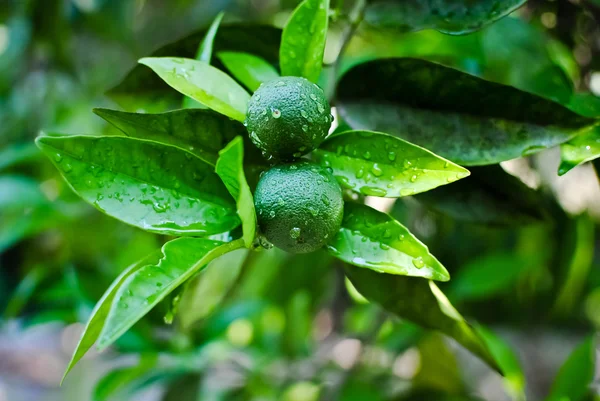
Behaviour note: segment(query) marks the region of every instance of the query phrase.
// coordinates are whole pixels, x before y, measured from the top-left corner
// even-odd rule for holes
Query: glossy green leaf
[[[356,66],[343,76],[338,86],[338,113],[353,129],[370,129],[393,134],[462,165],[478,165],[493,164],[525,155],[529,155],[562,143],[590,128],[594,120],[582,116],[558,103],[512,87],[488,81],[442,65],[423,60],[397,58],[372,61]]]
[[[273,66],[265,60],[257,56],[248,53],[240,52],[221,52],[216,55],[220,60],[236,79],[246,86],[249,90],[253,92],[264,82],[278,78],[279,74]]]
[[[230,77],[222,71],[203,62],[185,58],[164,57],[160,58],[142,58],[138,62],[149,67],[173,88],[214,110],[233,119],[243,122],[246,116],[247,104],[250,99],[250,95]]]
[[[180,106],[181,96],[174,91],[161,79],[145,66],[137,65],[127,75],[122,82],[109,91],[108,95],[129,111],[164,111]],[[273,64],[277,64],[281,34],[281,29],[266,25],[248,24],[236,24],[220,25],[214,41],[213,50],[215,54],[221,51],[230,51],[247,52],[262,58]],[[152,53],[151,57],[180,57],[195,58],[198,49],[198,45],[205,37],[208,30],[204,29],[161,47]]]
[[[501,370],[487,346],[483,340],[452,305],[433,281],[428,281],[421,278],[378,273],[369,269],[346,265],[346,273],[354,285],[362,295],[371,301],[379,304],[387,310],[401,318],[411,321],[425,328],[439,331],[453,338],[459,343],[479,357],[494,369]]]
[[[107,109],[97,108],[92,111],[131,137],[150,140],[179,147],[193,153],[202,159],[214,165],[217,159],[219,150],[230,140],[239,135],[245,135],[246,131],[242,124],[211,110],[188,109],[156,114],[136,113],[131,113]]]
[[[398,197],[416,194],[447,184],[470,175],[467,170],[420,147],[390,135],[369,131],[348,131],[328,137],[312,155],[317,162],[333,169],[333,173],[343,187],[368,195],[388,197]]]
[[[236,201],[237,208],[237,212],[242,222],[243,238],[247,248],[251,246],[256,236],[256,226],[257,224],[253,196],[245,177],[243,161],[244,157],[244,150],[242,138],[238,136],[227,145],[224,149],[219,152],[219,158],[216,165],[216,171],[223,181],[229,192]]]
[[[195,323],[209,316],[217,307],[226,296],[238,278],[242,268],[249,254],[249,250],[245,249],[239,249],[228,253],[210,262],[196,277],[192,279],[188,287],[182,296],[179,308],[180,309],[179,316],[183,328],[190,328]]]
[[[473,32],[503,17],[523,5],[527,0],[482,0],[474,2],[466,0],[435,0],[431,1],[409,0],[398,1],[394,0],[375,0],[367,8],[365,14],[365,21],[369,24],[378,28],[396,29],[405,32],[427,29],[434,29],[447,34],[459,35]]]
[[[142,260],[133,264],[126,269],[117,277],[106,291],[100,300],[96,304],[90,316],[70,361],[63,376],[63,382],[67,375],[98,339],[102,330],[118,290],[127,278],[148,264],[156,264],[160,258],[157,251]]]
[[[155,264],[146,264],[125,278],[117,290],[98,341],[98,348],[103,349],[111,344],[169,294],[203,268],[211,261],[220,256],[243,246],[243,240],[238,240],[228,243],[205,239],[184,237],[173,240],[165,244],[162,248],[162,258]]]
[[[341,229],[334,239],[328,245],[328,249],[331,254],[344,261],[360,267],[370,269],[380,273],[418,277],[442,281],[448,281],[450,277],[446,270],[433,255],[429,253],[428,248],[413,235],[402,225],[390,216],[375,210],[365,205],[346,202],[344,209],[344,216]]]
[[[493,166],[475,167],[470,169],[471,176],[452,185],[441,187],[425,193],[419,194],[415,198],[431,209],[459,220],[473,223],[506,226],[536,223],[543,221],[547,218],[548,214],[546,203],[542,193],[534,190],[525,185],[517,178],[507,173],[498,165]]]
[[[479,257],[463,266],[454,277],[450,286],[451,299],[455,301],[476,300],[491,298],[503,292],[510,292],[514,291],[515,283],[521,275],[530,271],[534,268],[539,266],[543,261],[539,255],[520,255],[513,252],[509,253],[493,253]]]
[[[561,145],[561,162],[558,171],[558,175],[563,175],[578,165],[585,163],[600,157],[600,127],[595,127],[594,129],[583,135],[577,136],[569,141]]]
[[[319,78],[322,66],[328,27],[329,0],[304,0],[297,7],[288,21],[282,33],[280,52],[280,64],[282,75],[287,76],[300,76],[316,83]]]
[[[124,222],[151,232],[166,234],[208,235],[224,232],[235,228],[239,223],[233,200],[209,164],[178,148],[149,141],[125,137],[57,136],[38,137],[36,142],[60,171],[64,178],[78,195],[101,211]]]
[[[195,59],[210,64],[213,52],[214,42],[220,25],[224,15],[224,12],[219,12],[215,17],[198,48]]]
[[[521,400],[525,400],[525,377],[520,362],[515,353],[507,343],[493,332],[487,328],[479,324],[474,327],[479,335],[486,344],[491,353],[494,357],[503,372],[505,384],[507,389],[514,399]]]
[[[556,377],[546,401],[562,401],[566,400],[573,401],[584,401],[585,397],[591,390],[591,385],[594,379],[595,370],[596,348],[595,342],[593,337],[589,337],[577,346],[560,369]]]

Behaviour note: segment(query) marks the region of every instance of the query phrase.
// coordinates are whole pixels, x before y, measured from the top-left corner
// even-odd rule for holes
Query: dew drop
[[[378,177],[382,175],[383,173],[382,169],[381,169],[377,163],[374,163],[372,167],[371,166],[371,171],[374,176]]]
[[[316,95],[311,93],[309,96],[313,101],[317,101],[317,99]]]
[[[277,109],[273,109],[272,114],[273,118],[277,119],[281,117],[281,111]]]
[[[63,159],[62,155],[60,153],[56,153],[54,157],[54,161],[57,163],[60,163]]]
[[[371,153],[369,151],[365,151],[363,154],[364,159],[369,160],[371,157]]]
[[[301,233],[301,229],[297,227],[293,227],[290,231],[290,237],[293,239],[297,239],[299,238]]]
[[[396,159],[396,153],[392,151],[391,150],[388,154],[388,159],[391,161],[395,161]]]
[[[410,180],[413,184],[414,183],[417,181],[417,177],[418,176],[415,175],[411,176]]]
[[[422,257],[420,256],[418,257],[413,259],[412,262],[414,266],[418,269],[424,268],[425,264]]]
[[[306,111],[302,109],[301,111],[300,109],[300,113],[303,118],[308,118],[308,115]]]

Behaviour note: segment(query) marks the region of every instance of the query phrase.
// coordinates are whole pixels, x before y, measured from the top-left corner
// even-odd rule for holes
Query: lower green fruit
[[[333,176],[327,169],[309,162],[302,161],[295,163],[275,166],[263,174],[258,183],[254,196],[259,228],[266,239],[281,249],[293,253],[306,253],[320,249],[337,234],[340,228],[343,216],[343,200],[341,188]]]

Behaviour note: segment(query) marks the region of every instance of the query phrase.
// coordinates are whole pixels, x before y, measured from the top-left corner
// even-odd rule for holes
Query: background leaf
[[[215,234],[227,231],[237,226],[239,222],[232,199],[211,166],[187,152],[178,148],[153,142],[125,137],[64,136],[60,137],[39,137],[36,142],[60,171],[65,179],[77,194],[101,211],[124,222],[148,231],[164,234],[179,234],[198,235]]]
[[[578,346],[574,350],[560,369],[554,382],[550,393],[545,401],[561,401],[567,399],[570,401],[580,401],[584,400],[586,395],[591,391],[590,386],[593,382],[595,369],[595,357],[596,349],[593,337],[589,337]]]
[[[240,240],[227,243],[205,239],[183,237],[173,240],[165,244],[162,249],[162,257],[157,264],[147,264],[141,267],[127,277],[118,288],[98,341],[98,348],[103,349],[110,345],[165,297],[203,268],[212,260],[230,251],[240,248],[244,243]]]
[[[533,190],[525,185],[517,178],[507,173],[499,166],[493,166],[475,167],[470,169],[471,176],[449,186],[440,187],[428,192],[417,195],[415,198],[431,209],[459,220],[474,223],[510,226],[544,221],[548,215],[546,203],[541,193]]]
[[[270,63],[259,57],[248,53],[240,52],[221,52],[217,54],[219,59],[237,80],[246,86],[250,91],[254,92],[264,82],[278,78],[279,74],[275,68]]]
[[[67,375],[98,339],[102,330],[114,299],[118,290],[126,279],[131,275],[148,264],[154,264],[159,262],[159,253],[155,252],[138,262],[133,264],[126,269],[117,277],[106,291],[100,300],[96,304],[90,316],[70,361],[63,376],[63,382]]]
[[[438,330],[453,338],[480,358],[493,368],[499,370],[500,368],[484,342],[473,329],[455,309],[434,282],[419,278],[377,273],[367,269],[346,265],[346,273],[354,285],[361,294],[371,301],[379,304],[388,311],[400,317],[411,321],[427,329]]]
[[[316,83],[319,78],[322,66],[328,27],[329,0],[304,0],[298,6],[286,24],[282,34],[280,53],[280,65],[282,75],[303,77]]]
[[[211,65],[211,57],[212,59],[214,41],[220,25],[224,15],[224,12],[220,12],[215,17],[206,34],[202,40],[198,48],[195,59]],[[182,108],[199,108],[204,109],[206,106],[185,95],[182,105]]]
[[[483,80],[477,77],[429,61],[412,59],[381,59],[358,65],[345,74],[338,85],[338,110],[342,118],[354,129],[369,129],[393,134],[462,165],[478,165],[493,164],[525,155],[529,155],[567,141],[593,124],[594,120],[579,115],[556,102],[507,86]]]
[[[101,117],[131,137],[150,140],[179,147],[193,153],[202,159],[214,165],[218,156],[218,152],[230,140],[239,135],[246,135],[246,130],[243,125],[223,115],[211,110],[192,109],[188,110],[178,110],[159,114],[131,113],[107,109],[98,108],[93,111]]]
[[[436,280],[445,281],[449,280],[449,274],[434,256],[430,254],[426,246],[422,243],[403,226],[389,215],[377,211],[365,205],[346,202],[344,208],[344,217],[340,231],[328,245],[330,253],[342,260],[353,265],[383,273],[426,278]]]
[[[158,354],[145,354],[141,355],[139,363],[135,366],[127,367],[113,370],[99,380],[94,389],[93,397],[93,401],[108,401],[118,394],[122,394],[127,387],[132,386],[133,383],[139,380],[156,369],[158,358]]]
[[[109,91],[108,95],[115,100],[128,111],[165,111],[180,104],[180,95],[173,91],[171,87],[146,67],[138,64],[127,74],[123,81]],[[247,52],[262,58],[273,64],[277,64],[282,30],[271,26],[264,26],[253,24],[240,23],[220,26],[214,41],[213,52],[228,51]],[[198,46],[208,31],[204,29],[161,47],[152,53],[151,57],[179,57],[194,58],[197,52]]]
[[[232,286],[238,278],[249,253],[249,249],[239,249],[228,253],[210,262],[205,269],[199,272],[197,276],[191,280],[190,284],[182,296],[179,309],[180,309],[179,316],[183,329],[189,329],[195,323],[205,318],[214,312],[227,295]]]
[[[241,122],[245,120],[247,104],[251,96],[231,78],[223,72],[203,62],[182,58],[164,57],[162,58],[143,58],[138,61],[149,67],[171,86],[176,90],[218,112]]]
[[[214,42],[216,36],[220,25],[224,15],[224,12],[219,12],[215,17],[198,48],[195,59],[210,64],[213,52]]]
[[[561,145],[561,162],[558,171],[558,175],[563,175],[578,165],[585,163],[600,157],[600,127],[594,127],[590,132],[577,136],[569,141]]]
[[[366,8],[365,19],[366,23],[379,28],[388,28],[397,29],[404,32],[426,29],[435,29],[443,33],[457,35],[470,33],[505,16],[525,3],[527,0],[481,0],[473,3],[467,0],[436,0],[432,1],[408,0],[399,1],[393,0],[375,0]]]
[[[250,248],[256,236],[256,217],[253,196],[245,177],[243,161],[244,157],[244,150],[242,138],[238,136],[227,145],[224,149],[219,152],[219,159],[216,165],[216,171],[223,181],[229,192],[236,201],[237,208],[237,212],[242,222],[243,237],[246,247]]]
[[[525,400],[525,377],[519,360],[510,346],[493,332],[487,328],[481,325],[476,325],[475,328],[480,337],[486,344],[491,353],[501,368],[504,376],[504,380],[509,391],[514,398],[520,400]]]
[[[447,184],[469,175],[467,170],[435,155],[427,150],[390,135],[369,131],[348,131],[328,137],[312,154],[316,162],[333,169],[333,173],[343,187],[357,191],[364,195],[391,197],[399,197],[427,191],[441,185]]]

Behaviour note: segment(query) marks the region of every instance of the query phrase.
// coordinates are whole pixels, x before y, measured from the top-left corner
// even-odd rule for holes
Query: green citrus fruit
[[[330,113],[330,106],[323,91],[316,85],[303,78],[287,76],[279,78],[262,84],[251,97],[249,104],[245,123],[252,141],[262,152],[267,159],[277,161],[289,161],[299,157],[313,150],[324,140],[334,118]]]
[[[263,174],[258,183],[254,197],[259,228],[266,239],[281,249],[294,253],[305,253],[314,251],[322,247],[337,234],[341,225],[343,214],[343,201],[341,188],[331,173],[326,169],[313,163],[305,161],[299,161],[294,163],[275,166]]]

